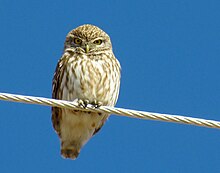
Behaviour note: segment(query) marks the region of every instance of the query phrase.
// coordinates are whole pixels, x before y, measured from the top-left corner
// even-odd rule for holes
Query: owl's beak
[[[89,52],[89,48],[90,49],[88,44],[86,44],[85,48],[85,52],[88,53]]]

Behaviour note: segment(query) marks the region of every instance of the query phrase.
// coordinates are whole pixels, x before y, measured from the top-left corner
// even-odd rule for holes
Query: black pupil
[[[75,43],[77,43],[77,44],[81,42],[81,40],[79,39],[75,39]]]

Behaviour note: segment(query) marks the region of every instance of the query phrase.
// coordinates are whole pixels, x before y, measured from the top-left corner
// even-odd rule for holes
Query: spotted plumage
[[[100,104],[110,106],[115,106],[118,97],[120,84],[120,65],[118,61],[115,57],[112,51],[112,45],[109,36],[104,31],[97,27],[92,25],[87,24],[78,27],[75,29],[69,32],[66,38],[63,54],[57,65],[53,80],[53,89],[52,98],[72,101],[76,100],[96,105]],[[53,126],[60,138],[61,144],[61,153],[64,158],[76,159],[83,145],[95,134],[99,131],[105,122],[109,115],[110,114],[103,114],[91,112],[73,110],[54,107],[52,109],[52,118]]]

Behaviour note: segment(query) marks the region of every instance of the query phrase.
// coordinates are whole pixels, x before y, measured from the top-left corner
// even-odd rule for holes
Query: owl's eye
[[[102,40],[100,39],[96,40],[93,42],[93,43],[97,45],[101,45],[102,44]]]
[[[74,38],[73,42],[76,44],[81,44],[82,42],[82,40],[78,38]]]

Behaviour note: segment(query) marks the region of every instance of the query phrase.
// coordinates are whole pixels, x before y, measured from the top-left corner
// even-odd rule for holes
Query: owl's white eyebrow
[[[69,34],[69,37],[74,38],[72,37],[76,37],[72,34]]]
[[[103,41],[105,40],[101,37],[99,37],[92,40],[99,40],[99,39]]]

